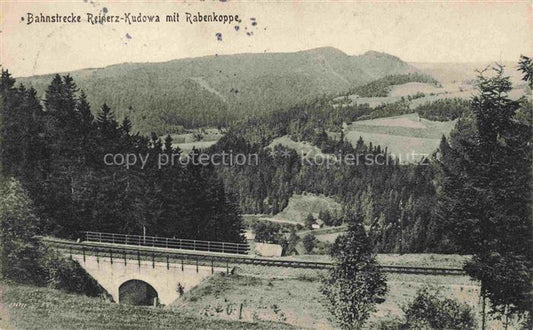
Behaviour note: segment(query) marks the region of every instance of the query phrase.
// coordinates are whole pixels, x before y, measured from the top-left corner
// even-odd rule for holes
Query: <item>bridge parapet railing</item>
[[[127,245],[164,248],[171,249],[177,249],[226,253],[239,254],[247,254],[249,249],[248,244],[214,241],[209,241],[185,239],[150,236],[123,234],[86,231],[83,234],[83,239],[88,242],[93,242],[119,244]]]

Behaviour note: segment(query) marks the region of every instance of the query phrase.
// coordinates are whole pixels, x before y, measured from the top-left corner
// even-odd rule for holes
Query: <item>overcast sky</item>
[[[10,1],[1,3],[0,63],[16,76],[60,72],[127,62],[157,62],[180,58],[219,54],[278,52],[289,52],[327,46],[335,47],[350,55],[356,55],[371,50],[390,53],[410,62],[464,62],[517,61],[519,54],[532,54],[533,14],[530,1],[482,2],[413,2],[409,3],[329,1],[268,2],[220,1],[156,3],[152,1],[125,2],[80,0],[73,2],[42,1],[38,3]],[[86,24],[86,13],[99,14],[106,10],[107,14],[124,16],[125,12],[160,15],[162,23],[128,24],[123,23],[98,25]],[[189,24],[183,21],[186,12],[195,13],[199,11],[206,14],[213,13],[238,15],[242,19],[237,32],[234,24],[206,23]],[[83,17],[80,24],[27,24],[27,12],[51,15],[56,13],[68,15],[72,12]],[[182,23],[165,23],[165,15],[179,12]],[[253,17],[258,24],[252,25]],[[221,41],[215,36],[221,34]]]

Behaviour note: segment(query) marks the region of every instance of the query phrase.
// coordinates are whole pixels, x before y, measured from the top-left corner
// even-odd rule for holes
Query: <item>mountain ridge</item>
[[[332,47],[323,47],[289,53],[252,53],[229,55],[215,55],[153,63],[130,63],[114,64],[106,67],[77,70],[69,73],[88,96],[94,112],[105,102],[112,108],[119,119],[128,116],[134,124],[134,129],[143,133],[155,132],[159,134],[178,132],[182,127],[227,126],[237,119],[288,107],[325,95],[337,95],[355,86],[364,84],[389,74],[400,74],[418,71],[414,67],[392,55],[372,51],[353,56]],[[25,84],[35,87],[40,98],[44,98],[44,91],[54,75],[48,74],[17,79]]]

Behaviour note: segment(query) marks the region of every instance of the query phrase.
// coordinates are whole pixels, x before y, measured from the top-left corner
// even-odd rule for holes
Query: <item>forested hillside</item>
[[[37,233],[72,238],[79,237],[79,231],[87,230],[122,233],[141,234],[144,227],[149,235],[223,241],[242,242],[242,221],[239,210],[225,190],[213,167],[197,165],[191,162],[186,166],[169,166],[160,169],[158,165],[159,154],[180,154],[180,150],[173,149],[170,136],[163,142],[154,135],[150,138],[131,133],[131,121],[126,118],[120,124],[114,117],[113,111],[104,102],[95,118],[84,93],[79,91],[72,77],[55,75],[46,89],[43,108],[35,90],[16,83],[7,70],[2,70],[0,85],[0,117],[2,124],[0,131],[0,166],[3,176],[18,179],[30,198],[37,218]],[[126,155],[143,156],[145,163],[137,159],[136,164],[124,164]]]
[[[349,106],[332,112],[332,105],[325,101],[317,101],[273,114],[268,118],[253,120],[232,130],[213,147],[211,152],[229,151],[259,154],[259,166],[217,167],[228,191],[238,196],[241,209],[246,213],[278,213],[286,207],[292,193],[310,192],[334,197],[343,205],[342,219],[336,223],[357,219],[366,225],[378,251],[392,252],[451,251],[453,247],[442,241],[438,226],[432,212],[436,202],[436,192],[432,181],[434,177],[433,168],[426,162],[406,166],[395,164],[384,148],[361,140],[353,145],[345,140],[341,131],[338,139],[330,138],[325,130],[339,129],[343,121],[352,121],[373,111],[366,106]],[[359,166],[338,164],[327,167],[316,163],[301,160],[301,155],[294,150],[279,145],[272,148],[266,148],[273,139],[288,134],[294,141],[307,141],[320,148],[322,152],[340,158],[344,155],[359,155]],[[364,156],[377,161],[388,162],[388,165],[366,164]]]
[[[159,135],[170,133],[179,133],[182,127],[190,128],[206,126],[215,127],[228,125],[237,119],[251,117],[296,105],[324,95],[337,95],[345,93],[350,89],[385,76],[415,72],[414,68],[394,56],[376,52],[368,52],[359,56],[350,56],[334,48],[321,48],[295,53],[251,54],[227,55],[175,60],[163,63],[142,63],[113,65],[105,68],[81,70],[71,73],[78,86],[86,92],[89,104],[100,105],[105,103],[113,109],[118,119],[129,117],[133,124],[133,131],[147,134],[154,132]],[[18,79],[23,83],[36,89],[38,98],[44,98],[46,89],[53,76],[44,75]]]
[[[440,156],[437,151],[419,162],[403,166],[394,163],[384,146],[374,145],[362,139],[349,143],[344,135],[342,124],[365,118],[380,118],[418,111],[420,116],[436,120],[446,120],[472,117],[471,101],[457,99],[441,100],[426,104],[412,110],[402,101],[371,109],[368,105],[347,105],[339,108],[325,99],[306,103],[286,110],[281,110],[262,117],[248,120],[245,124],[235,127],[212,148],[212,152],[227,150],[259,154],[259,166],[222,167],[218,169],[228,190],[238,196],[241,209],[247,213],[265,213],[276,214],[286,207],[290,198],[294,193],[309,192],[333,197],[344,206],[341,222],[355,220],[364,222],[378,252],[420,252],[424,251],[445,252],[458,251],[458,247],[449,239],[436,214],[438,190],[437,179],[442,174],[432,161]],[[280,145],[274,146],[270,143],[283,135],[297,142],[305,141],[320,149],[321,153],[340,159],[347,155],[370,156],[375,162],[371,164],[361,161],[359,165],[346,165],[341,162],[330,166],[302,159],[302,155],[293,149]],[[524,98],[517,102],[525,113],[530,105]],[[439,150],[446,148],[446,138],[442,137]],[[376,164],[379,158],[383,164]]]

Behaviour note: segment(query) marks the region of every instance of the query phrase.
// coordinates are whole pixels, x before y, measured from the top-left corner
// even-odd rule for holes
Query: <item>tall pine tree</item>
[[[532,232],[531,213],[531,122],[520,120],[516,115],[525,100],[515,101],[509,98],[508,93],[512,87],[509,78],[504,76],[502,66],[492,67],[492,76],[487,76],[487,71],[480,74],[478,84],[479,94],[473,98],[471,110],[463,115],[451,136],[449,144],[445,141],[441,142],[440,159],[440,183],[438,214],[446,231],[464,252],[473,254],[473,259],[464,267],[470,275],[481,282],[481,293],[483,297],[483,311],[486,297],[490,299],[492,313],[507,315],[527,313],[531,304],[531,271],[532,263],[531,236]]]

